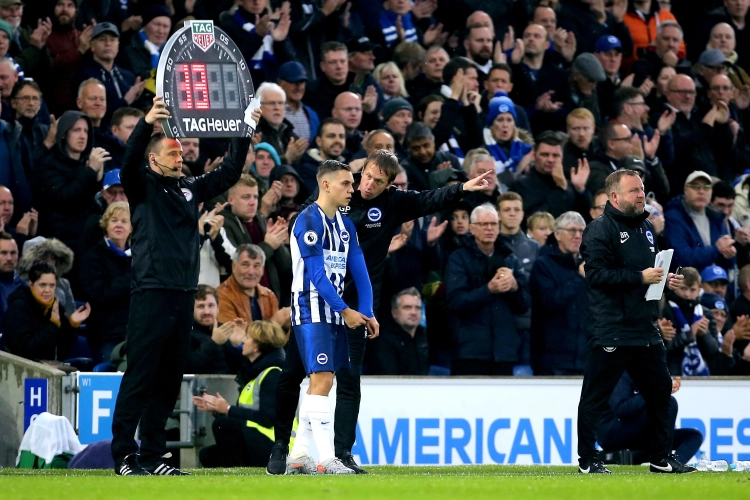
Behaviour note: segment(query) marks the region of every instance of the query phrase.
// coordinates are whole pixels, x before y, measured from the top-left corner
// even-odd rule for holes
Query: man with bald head
[[[708,34],[712,27],[719,23],[726,23],[733,29],[736,40],[736,47],[738,58],[735,62],[737,65],[746,69],[750,66],[750,31],[748,11],[750,7],[750,2],[747,0],[724,0],[723,5],[710,12],[709,16],[705,22],[700,33],[700,38],[695,38],[701,42],[694,45],[703,48]]]
[[[98,79],[90,78],[81,83],[78,89],[76,103],[79,110],[89,117],[92,123],[94,135],[94,147],[102,147],[108,151],[118,149],[119,144],[107,126],[104,120],[107,110],[106,88]]]
[[[361,145],[364,134],[358,128],[361,123],[363,114],[362,105],[362,100],[361,95],[347,91],[341,93],[336,97],[332,111],[332,117],[339,119],[344,124],[346,132],[346,146],[342,154],[346,162],[350,161],[359,150]]]
[[[727,104],[729,111],[729,118],[728,122],[732,135],[733,144],[731,150],[724,152],[719,158],[719,168],[723,178],[733,173],[735,177],[741,175],[744,167],[748,162],[747,152],[748,147],[745,124],[742,119],[743,113],[735,101],[736,90],[729,76],[725,74],[716,74],[709,81],[707,92],[707,103],[700,109],[707,114],[714,106],[721,107],[721,103]]]
[[[652,114],[651,125],[656,126],[655,120],[669,107],[676,112],[676,117],[672,130],[674,143],[675,161],[666,171],[670,186],[670,197],[681,195],[687,174],[693,171],[700,170],[717,177],[731,181],[736,176],[720,168],[720,165],[727,161],[727,155],[731,153],[733,141],[733,134],[729,124],[729,109],[727,103],[718,100],[704,115],[695,108],[696,94],[696,84],[688,75],[678,74],[673,77],[668,85],[666,94],[667,102],[665,107],[657,110]]]
[[[493,22],[491,18],[486,12],[482,11],[474,11],[471,15],[467,17],[466,26],[467,29],[474,25],[481,25],[487,27],[490,31],[493,38],[495,34],[494,26]]]
[[[524,52],[520,63],[511,65],[514,78],[513,92],[511,96],[515,104],[523,106],[529,116],[534,136],[546,130],[565,130],[565,117],[574,108],[570,96],[570,88],[566,74],[546,52],[550,45],[546,28],[540,24],[530,23],[523,32],[522,45]]]

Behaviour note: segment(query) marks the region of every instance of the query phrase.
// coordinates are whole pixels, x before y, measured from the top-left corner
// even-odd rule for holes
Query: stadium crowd
[[[660,249],[674,248],[673,269],[681,265],[686,286],[663,296],[659,323],[672,375],[750,375],[750,175],[750,75],[750,0],[663,1],[651,0],[199,0],[26,0],[0,0],[0,325],[4,350],[31,359],[64,361],[75,354],[84,337],[95,362],[122,368],[130,295],[130,210],[118,175],[128,137],[153,102],[157,61],[168,37],[188,19],[211,19],[235,41],[249,65],[263,113],[239,183],[203,208],[200,285],[196,295],[189,373],[239,373],[246,356],[244,323],[268,320],[289,331],[291,277],[289,225],[316,187],[316,169],[321,160],[343,160],[359,173],[370,153],[384,148],[396,155],[402,167],[389,189],[430,190],[496,172],[483,192],[469,193],[451,209],[403,224],[391,241],[377,316],[383,327],[379,338],[369,342],[364,373],[382,375],[581,375],[584,367],[588,306],[585,264],[578,255],[584,228],[607,208],[606,177],[621,167],[638,171],[645,185],[654,240]],[[184,173],[196,176],[220,166],[228,140],[182,139]],[[278,340],[257,345],[278,356]]]

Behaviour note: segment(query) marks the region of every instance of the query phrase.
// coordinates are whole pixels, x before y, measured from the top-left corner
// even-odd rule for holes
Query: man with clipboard
[[[672,431],[669,411],[672,383],[667,366],[664,345],[657,326],[657,301],[647,300],[646,295],[649,285],[662,284],[665,269],[655,267],[655,257],[659,253],[653,227],[645,210],[645,196],[643,183],[636,171],[623,169],[609,175],[604,183],[608,199],[603,215],[594,220],[584,231],[581,253],[585,262],[585,276],[589,285],[589,347],[578,413],[579,473],[611,473],[598,457],[595,447],[595,433],[614,389],[624,372],[630,375],[646,402],[651,427],[650,471],[656,473],[685,473],[697,470],[678,462],[671,453]],[[666,282],[671,290],[681,286],[684,277],[670,273]]]

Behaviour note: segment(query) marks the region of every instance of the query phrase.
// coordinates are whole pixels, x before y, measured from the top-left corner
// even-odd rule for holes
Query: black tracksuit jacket
[[[198,204],[222,194],[239,180],[251,140],[250,138],[235,138],[230,142],[229,153],[224,159],[222,166],[198,177],[167,177],[152,171],[144,162],[144,157],[153,129],[142,117],[129,138],[121,169],[121,181],[129,202],[133,229],[131,245],[133,259],[131,289],[132,293],[148,289],[164,289],[178,291],[195,291],[198,285],[200,238],[198,227],[199,213]]]

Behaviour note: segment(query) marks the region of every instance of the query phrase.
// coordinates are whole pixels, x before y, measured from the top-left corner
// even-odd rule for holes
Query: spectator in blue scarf
[[[494,159],[497,174],[508,178],[506,184],[510,182],[515,174],[524,172],[533,159],[532,145],[528,139],[525,141],[516,125],[517,116],[514,102],[502,91],[497,91],[489,103],[486,125],[483,132],[484,145]]]

